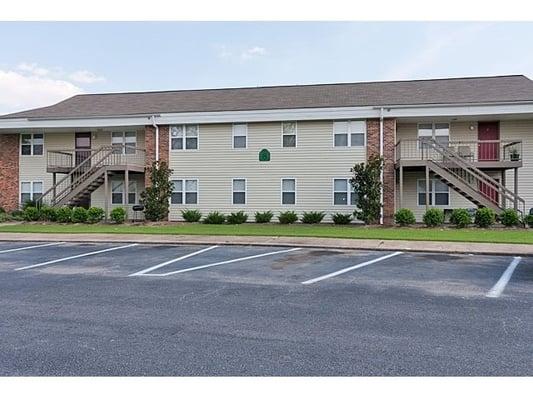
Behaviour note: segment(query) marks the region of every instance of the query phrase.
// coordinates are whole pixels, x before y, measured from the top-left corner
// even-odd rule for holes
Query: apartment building
[[[229,212],[243,210],[250,214],[266,210],[323,211],[329,214],[354,212],[356,199],[349,183],[351,167],[373,155],[382,155],[385,161],[383,177],[383,223],[390,224],[397,208],[411,208],[419,220],[428,207],[437,207],[449,212],[455,208],[489,207],[497,211],[512,207],[526,214],[533,205],[533,82],[523,75],[488,77],[310,85],[78,95],[51,106],[0,116],[0,206],[8,210],[17,208],[27,200],[39,200],[52,205],[95,205],[109,210],[120,205],[129,209],[140,201],[140,194],[150,182],[145,169],[156,159],[166,161],[173,171],[174,191],[170,200],[170,221],[179,221],[183,209]]]

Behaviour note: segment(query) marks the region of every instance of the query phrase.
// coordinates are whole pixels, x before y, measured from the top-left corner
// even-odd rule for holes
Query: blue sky
[[[387,23],[357,22],[223,22],[53,23],[2,22],[0,26],[0,114],[23,109],[51,104],[76,93],[200,88],[404,79],[522,73],[533,78],[533,57],[530,41],[533,36],[533,23],[417,23],[409,22]]]

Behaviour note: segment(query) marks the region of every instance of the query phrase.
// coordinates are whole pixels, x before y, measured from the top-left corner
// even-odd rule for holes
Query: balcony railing
[[[447,146],[449,150],[457,154],[461,157],[470,162],[518,162],[522,161],[522,141],[500,140],[478,140],[474,141],[438,141],[442,145]],[[426,139],[420,138],[418,139],[401,139],[396,145],[396,161],[403,160],[425,160],[432,159],[437,156],[433,147],[428,145]]]
[[[57,171],[68,172],[88,159],[92,157],[92,155],[99,151],[102,148],[96,148],[94,149],[71,149],[51,150],[47,151],[47,169],[50,171]],[[145,165],[145,150],[133,146],[123,145],[113,145],[113,155],[114,165],[122,165],[139,166],[141,167]]]

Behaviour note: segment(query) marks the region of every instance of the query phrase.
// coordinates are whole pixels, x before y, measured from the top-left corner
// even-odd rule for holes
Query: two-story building
[[[349,182],[351,167],[373,155],[382,155],[385,161],[383,176],[383,223],[390,223],[396,208],[411,208],[419,220],[428,207],[437,207],[449,211],[455,208],[489,207],[497,211],[510,207],[526,213],[533,204],[533,82],[524,76],[497,76],[491,77],[220,89],[78,95],[51,106],[0,116],[0,206],[8,210],[17,208],[27,200],[40,200],[51,205],[97,205],[109,210],[117,206],[130,207],[139,203],[140,194],[149,183],[146,168],[155,160],[167,161],[173,172],[174,191],[171,200],[169,220],[179,221],[182,209],[193,208],[205,213],[216,210],[226,213],[243,210],[251,215],[256,211],[323,211],[328,214],[353,212],[356,200]]]

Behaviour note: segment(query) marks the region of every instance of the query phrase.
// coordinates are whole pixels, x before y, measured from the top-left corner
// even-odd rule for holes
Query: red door
[[[478,122],[478,141],[491,141],[493,142],[479,143],[478,146],[478,161],[499,161],[499,142],[500,137],[499,128],[499,122],[498,121],[494,122]]]

